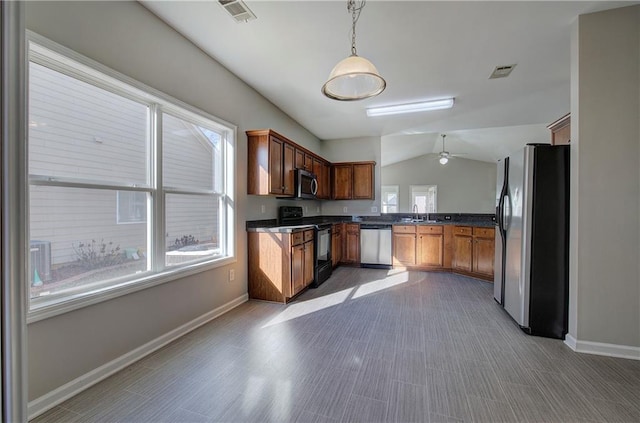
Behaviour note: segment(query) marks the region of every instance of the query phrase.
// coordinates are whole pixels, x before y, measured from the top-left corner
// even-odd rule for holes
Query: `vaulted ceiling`
[[[468,158],[492,162],[528,142],[549,142],[547,125],[570,110],[570,45],[572,24],[578,15],[637,3],[609,1],[590,2],[512,1],[368,1],[357,24],[357,53],[373,62],[387,82],[387,89],[377,97],[355,102],[340,102],[324,97],[319,90],[335,64],[350,54],[351,18],[344,1],[245,1],[258,18],[245,23],[235,22],[216,1],[141,1],[145,6],[322,140],[372,136],[382,136],[383,165],[416,156],[441,151],[440,133],[447,133],[447,150],[453,153],[466,153]],[[365,113],[366,107],[435,99],[454,96],[456,104],[452,109],[395,116],[368,118]],[[518,64],[510,77],[501,79],[488,79],[496,65]]]

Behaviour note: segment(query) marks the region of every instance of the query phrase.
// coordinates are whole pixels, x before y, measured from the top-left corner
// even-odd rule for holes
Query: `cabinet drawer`
[[[305,231],[304,232],[304,242],[306,242],[314,239],[314,231],[312,230],[307,230]]]
[[[359,234],[360,230],[360,226],[359,224],[355,224],[347,223],[349,224],[345,224],[346,230],[347,233],[358,234]]]
[[[494,228],[482,227],[473,227],[473,235],[476,236],[482,237],[491,238],[493,239],[495,235],[495,230]]]
[[[304,235],[302,231],[298,232],[295,232],[291,234],[291,245],[293,246],[301,244],[304,242]]]
[[[443,232],[443,226],[429,226],[419,225],[418,227],[417,225],[417,230],[418,234],[426,234],[424,233],[433,234],[442,234]]]
[[[472,227],[464,226],[455,226],[453,232],[454,235],[466,235],[471,236],[472,234]]]
[[[416,226],[414,225],[393,225],[393,232],[396,233],[406,233],[415,234],[416,232]]]
[[[334,224],[332,227],[333,235],[336,236],[340,235],[342,230],[342,225],[340,224]]]

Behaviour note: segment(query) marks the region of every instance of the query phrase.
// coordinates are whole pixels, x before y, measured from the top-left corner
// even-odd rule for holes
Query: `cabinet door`
[[[309,155],[310,154],[305,154],[304,159],[304,169],[308,171],[312,171],[313,165],[313,156]]]
[[[353,199],[374,199],[374,165],[369,163],[363,164],[353,164]]]
[[[454,250],[453,254],[452,267],[457,270],[468,272],[472,272],[472,237],[464,235],[454,235],[453,240],[453,248]]]
[[[305,152],[301,150],[297,149],[295,151],[295,168],[298,169],[304,169],[304,166]]]
[[[323,162],[319,160],[314,158],[313,161],[313,172],[316,176],[318,184],[317,192],[316,197],[319,199],[324,199],[328,198],[329,186],[325,185],[325,181],[327,178],[325,174],[325,166]]]
[[[346,224],[347,227],[345,237],[345,242],[344,261],[351,263],[360,263],[360,240],[359,225]]]
[[[495,240],[493,239],[476,237],[474,241],[473,252],[473,272],[476,273],[488,276],[493,276],[494,272],[494,268]]]
[[[303,289],[305,285],[305,257],[304,244],[292,247],[291,262],[291,279],[292,288],[291,290],[293,296]]]
[[[283,194],[284,190],[283,171],[283,165],[282,161],[284,148],[284,142],[270,135],[269,142],[269,164],[270,186],[270,194]]]
[[[332,243],[331,252],[332,266],[334,267],[340,262],[341,250],[341,238],[342,240],[341,232],[339,223],[332,226],[332,235],[331,239]]]
[[[352,199],[353,166],[349,164],[350,165],[333,165],[333,199],[338,200],[348,200]]]
[[[283,194],[293,196],[295,192],[295,170],[295,151],[294,147],[284,142],[283,147],[283,183],[284,187],[283,190]]]
[[[416,234],[398,233],[393,233],[393,264],[403,266],[414,266],[416,263]]]
[[[303,245],[304,249],[304,280],[303,287],[306,287],[314,281],[314,240],[307,242]]]
[[[436,267],[443,267],[444,237],[442,234],[434,234],[427,233],[423,234],[419,234],[417,241],[417,265],[421,266]]]
[[[319,185],[323,187],[323,194],[322,199],[330,199],[331,197],[330,168],[329,164],[323,162],[322,167],[322,178],[319,182]]]

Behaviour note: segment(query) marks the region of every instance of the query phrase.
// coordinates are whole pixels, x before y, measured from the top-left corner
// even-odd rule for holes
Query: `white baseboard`
[[[31,420],[75,395],[121,370],[173,341],[249,300],[247,293],[167,333],[117,358],[83,375],[28,403],[28,415]]]
[[[578,340],[568,334],[564,342],[573,350],[580,353],[584,353],[621,358],[637,360],[640,360],[640,347],[595,342]]]

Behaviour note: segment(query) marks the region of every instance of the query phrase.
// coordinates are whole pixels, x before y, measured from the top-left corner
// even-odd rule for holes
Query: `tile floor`
[[[180,339],[35,419],[34,423],[59,422],[429,422],[640,422],[640,362],[573,353],[562,341],[526,336],[492,299],[492,285],[466,277],[444,273],[410,272],[340,267],[322,287],[306,292],[288,306],[250,301]]]

